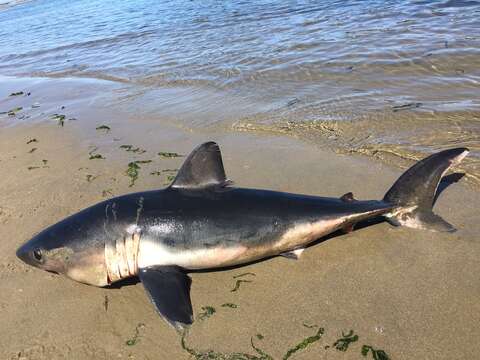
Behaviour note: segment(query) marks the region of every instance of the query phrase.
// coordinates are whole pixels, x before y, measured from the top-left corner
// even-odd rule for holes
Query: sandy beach
[[[166,158],[157,154],[163,152],[187,154],[196,144],[212,139],[221,145],[227,175],[239,186],[327,196],[339,196],[351,190],[357,199],[380,199],[401,173],[401,169],[357,154],[343,155],[282,134],[243,132],[226,129],[188,128],[134,109],[127,111],[120,105],[114,106],[111,94],[121,93],[121,86],[99,81],[59,79],[4,79],[0,85],[0,112],[22,107],[14,115],[0,114],[0,226],[1,276],[0,309],[2,324],[0,331],[0,359],[173,359],[206,358],[223,359],[360,359],[363,347],[367,358],[373,359],[372,350],[383,350],[388,359],[474,359],[479,355],[480,285],[478,280],[480,248],[478,240],[480,195],[477,188],[462,180],[448,187],[440,197],[434,209],[459,229],[455,234],[443,234],[393,227],[386,223],[364,227],[348,234],[339,234],[308,248],[299,261],[275,258],[236,269],[191,274],[193,281],[191,294],[196,320],[184,341],[157,315],[140,284],[133,281],[114,288],[97,288],[76,283],[63,277],[29,267],[14,257],[16,248],[43,228],[98,201],[129,192],[165,187],[182,162],[182,157]],[[134,186],[126,171],[130,162],[152,160],[142,164]],[[246,280],[233,292],[238,279]],[[11,93],[20,91],[25,94],[9,97]]]

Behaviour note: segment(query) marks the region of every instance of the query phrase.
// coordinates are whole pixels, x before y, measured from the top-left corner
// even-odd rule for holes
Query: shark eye
[[[42,259],[42,254],[40,249],[37,249],[33,250],[33,256],[37,261],[41,261]]]

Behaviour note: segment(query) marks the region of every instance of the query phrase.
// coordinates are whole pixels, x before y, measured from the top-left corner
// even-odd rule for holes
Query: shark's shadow
[[[440,194],[450,185],[456,183],[466,175],[463,173],[453,173],[443,177],[438,186],[433,203],[435,204]],[[222,271],[228,271],[238,269],[248,265],[251,265],[263,262],[278,256],[271,256],[269,257],[260,259],[242,264],[212,269],[190,270],[186,272],[191,273],[206,273]],[[108,288],[119,289],[124,286],[128,286],[135,285],[141,281],[136,276],[118,281],[106,287]],[[380,216],[375,218],[366,220],[355,224],[354,232],[355,231],[374,225],[379,224],[385,221],[384,217]],[[309,248],[334,238],[336,238],[346,234],[343,230],[338,230],[334,232],[318,239],[307,245],[305,248]]]

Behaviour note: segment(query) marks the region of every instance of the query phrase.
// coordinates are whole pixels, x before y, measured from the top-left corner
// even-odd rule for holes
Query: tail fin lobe
[[[455,231],[454,227],[439,216],[432,212],[436,194],[440,180],[450,167],[461,162],[468,153],[468,148],[456,148],[439,152],[428,157],[420,161],[407,170],[393,185],[388,191],[384,197],[384,201],[397,207],[395,210],[387,215],[388,221],[395,225],[400,225],[415,228],[419,228],[442,232],[449,231],[447,232]]]

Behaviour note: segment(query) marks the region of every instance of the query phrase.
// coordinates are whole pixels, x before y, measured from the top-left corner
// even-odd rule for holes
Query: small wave
[[[123,41],[128,41],[149,36],[155,33],[152,29],[139,32],[128,32],[116,35],[112,37],[107,37],[91,40],[81,42],[77,42],[45,49],[32,51],[16,54],[10,54],[0,58],[0,62],[11,62],[15,60],[21,60],[25,58],[31,58],[72,49],[79,50],[85,50],[90,48],[94,48],[111,44],[117,46]]]

